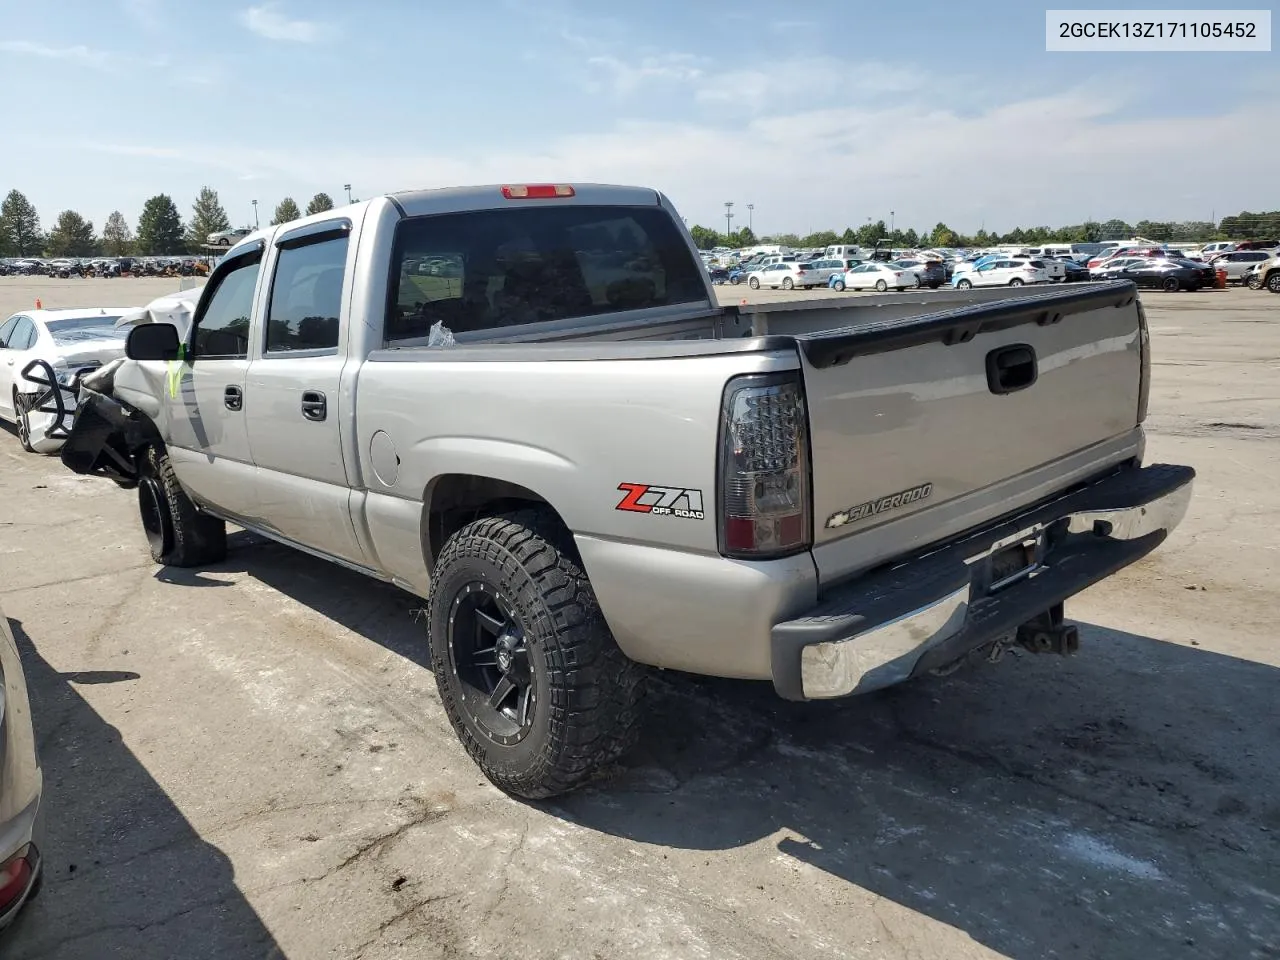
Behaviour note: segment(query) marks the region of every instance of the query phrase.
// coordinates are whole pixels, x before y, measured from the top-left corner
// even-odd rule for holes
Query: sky
[[[871,218],[926,231],[939,221],[963,232],[1110,219],[1196,220],[1277,207],[1275,164],[1280,145],[1280,64],[1275,53],[1046,53],[1044,5],[1023,2],[799,3],[785,0],[622,4],[560,0],[365,0],[364,4],[329,0],[0,0],[0,194],[17,187],[35,204],[47,229],[62,209],[76,209],[99,227],[118,208],[134,226],[147,196],[168,192],[186,219],[202,185],[216,189],[234,224],[267,223],[278,200],[291,195],[302,208],[317,190],[344,201],[398,190],[463,184],[584,181],[643,184],[666,192],[689,223],[724,228],[724,202],[734,202],[734,228],[749,222],[757,234],[854,228]],[[1054,9],[1100,6],[1057,2]]]

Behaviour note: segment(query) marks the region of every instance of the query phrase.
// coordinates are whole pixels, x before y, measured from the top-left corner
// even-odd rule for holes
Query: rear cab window
[[[659,207],[562,205],[465,212],[416,217],[400,221],[396,231],[385,338],[389,346],[429,338],[436,324],[449,333],[460,334],[567,319],[623,313],[634,310],[708,302],[703,271],[667,212]]]

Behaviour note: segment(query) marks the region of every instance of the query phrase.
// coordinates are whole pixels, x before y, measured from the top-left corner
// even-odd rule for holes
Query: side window
[[[217,285],[206,302],[203,314],[196,319],[193,345],[196,358],[205,359],[241,359],[247,357],[253,297],[261,265],[261,255],[256,255],[235,266],[216,280]]]
[[[3,325],[0,325],[0,347],[8,348],[9,339],[17,324],[19,318],[15,316],[5,321]]]
[[[9,343],[10,348],[16,350],[26,350],[33,346],[36,338],[36,330],[31,320],[25,317],[19,318]]]
[[[339,322],[349,238],[344,236],[279,250],[267,313],[265,350],[269,353],[303,350],[336,349],[339,341]]]

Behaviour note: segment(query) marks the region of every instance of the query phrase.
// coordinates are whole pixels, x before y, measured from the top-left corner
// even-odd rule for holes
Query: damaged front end
[[[139,475],[136,453],[158,440],[158,434],[152,421],[112,395],[114,374],[124,360],[112,362],[77,383],[77,403],[72,424],[60,451],[61,460],[69,469],[78,474],[104,476],[127,490],[137,486]]]

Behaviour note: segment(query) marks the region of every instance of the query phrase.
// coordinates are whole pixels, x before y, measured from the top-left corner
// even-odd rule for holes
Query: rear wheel
[[[728,281],[733,285],[738,285],[740,282],[740,277],[736,276],[731,276]]]
[[[1176,292],[1180,286],[1179,280],[1175,277],[1165,277],[1161,283],[1161,288],[1166,292]]]
[[[1015,287],[1023,285],[1024,281],[1022,279],[1015,277],[1010,280],[1008,285],[1011,287]]]
[[[581,785],[630,747],[638,730],[644,669],[624,656],[609,631],[569,534],[552,514],[536,508],[473,521],[447,540],[435,569],[428,606],[428,633],[433,669],[444,708],[466,751],[496,787],[532,800],[565,793]]]
[[[782,279],[782,289],[788,291],[793,289],[794,284],[790,276]]]
[[[753,277],[749,279],[748,284],[751,289],[759,289],[760,284],[759,278]]]
[[[912,286],[917,289],[921,287],[922,283],[918,274],[914,278],[914,282]]]
[[[194,567],[221,561],[226,555],[226,526],[224,521],[200,512],[178,483],[167,453],[158,447],[150,446],[140,462],[138,497],[140,515],[153,559],[163,565],[179,567]]]
[[[833,289],[839,292],[844,292],[846,288],[846,283],[842,280],[836,280],[832,285]]]
[[[958,281],[956,285],[958,289],[967,290],[972,288],[972,284],[970,280],[966,279],[962,279]]]
[[[875,289],[879,292],[883,292],[887,291],[888,287],[887,282],[882,279],[877,281],[875,285]]]
[[[1280,294],[1280,270],[1275,270],[1268,275],[1264,282],[1266,288],[1270,293]]]

